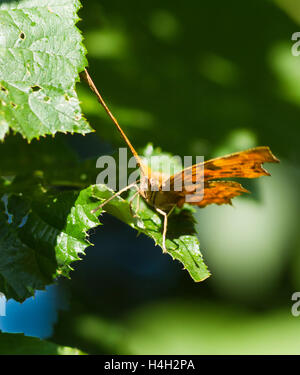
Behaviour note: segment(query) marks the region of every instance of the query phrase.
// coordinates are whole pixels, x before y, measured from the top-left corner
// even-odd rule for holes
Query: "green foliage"
[[[60,275],[68,277],[72,262],[79,260],[89,243],[87,236],[88,230],[99,225],[98,217],[90,211],[114,193],[105,186],[95,186],[95,161],[79,163],[77,157],[61,141],[36,141],[29,145],[16,136],[9,136],[0,148],[1,163],[0,174],[0,289],[7,297],[22,301],[34,294],[35,289],[42,289]],[[86,65],[85,53],[81,35],[75,25],[78,20],[76,13],[81,4],[76,0],[24,0],[12,2],[1,2],[0,9],[1,36],[0,41],[0,108],[1,138],[5,137],[10,127],[28,140],[57,132],[78,132],[83,134],[92,130],[81,115],[75,87],[78,75]],[[170,255],[181,262],[195,281],[201,281],[210,275],[203,261],[198,240],[195,234],[194,223],[191,208],[174,211],[169,220],[166,245]],[[154,240],[161,247],[163,219],[142,200],[136,217],[132,216],[129,203],[130,195],[125,200],[119,196],[104,208],[111,214]],[[170,154],[164,154],[149,145],[144,151],[145,158],[157,156],[156,170],[165,171],[171,166],[174,173],[182,167],[173,161]]]
[[[97,219],[90,212],[89,190],[78,190],[88,186],[86,169],[78,170],[75,156],[66,150],[65,144],[45,142],[28,146],[17,137],[8,137],[5,144],[1,146],[1,175],[0,192],[1,197],[0,228],[1,233],[0,248],[0,289],[8,297],[21,301],[34,294],[35,289],[42,289],[60,274],[68,276],[71,262],[78,260],[89,243],[86,239],[87,230],[97,225]],[[78,20],[77,11],[81,4],[76,0],[53,0],[26,1],[2,1],[0,5],[0,23],[1,27],[0,50],[0,138],[4,138],[10,128],[29,140],[58,132],[77,132],[83,134],[93,131],[82,116],[75,88],[78,74],[87,64],[81,35],[75,25]]]
[[[86,354],[79,350],[74,348],[59,346],[55,344],[48,341],[41,340],[37,338],[31,337],[26,337],[22,334],[11,334],[3,333],[2,334],[0,330],[0,354],[3,355],[53,355],[81,355]]]
[[[1,233],[0,248],[0,289],[7,297],[21,301],[34,294],[35,289],[42,289],[59,275],[68,276],[72,262],[79,260],[85,248],[91,244],[86,240],[86,234],[89,229],[98,225],[98,221],[95,215],[90,212],[96,205],[91,201],[91,187],[80,191],[70,190],[62,191],[47,186],[41,176],[36,175],[29,177],[15,177],[12,181],[8,179],[2,179],[0,190],[1,197],[0,228]]]
[[[192,278],[196,281],[201,281],[207,278],[210,274],[205,264],[204,264],[200,250],[200,245],[196,236],[196,232],[194,226],[194,221],[191,210],[187,208],[171,214],[168,223],[168,228],[166,242],[166,247],[169,254],[175,259],[179,260],[189,272]],[[153,239],[156,244],[162,247],[163,218],[152,209],[141,199],[139,210],[134,218],[130,210],[130,196],[127,200],[117,197],[104,206],[104,210],[129,225],[140,233],[143,233]],[[104,185],[95,185],[92,194],[93,197],[104,201],[112,196],[115,193]],[[98,214],[102,211],[99,210]]]
[[[93,131],[81,114],[81,112],[77,95],[75,91],[75,85],[78,80],[78,74],[87,64],[85,56],[85,50],[82,44],[82,37],[75,25],[78,20],[76,13],[80,6],[79,0],[22,0],[24,1],[5,2],[0,3],[0,24],[1,28],[0,51],[0,139],[4,138],[10,128],[29,140],[58,132],[75,132],[83,134]]]
[[[28,159],[23,160],[21,173],[18,154],[13,158],[16,163],[3,163],[1,173],[3,175],[0,186],[0,232],[0,289],[7,297],[21,301],[34,294],[35,289],[42,289],[59,275],[68,276],[73,262],[79,260],[85,249],[90,243],[86,238],[88,230],[99,225],[98,217],[90,211],[114,193],[103,185],[90,185],[91,181],[95,181],[95,165],[94,161],[82,163],[74,161],[74,155],[64,147],[41,141],[29,145],[15,137],[9,137],[6,143],[0,146],[0,155],[7,151],[7,146],[13,149],[17,146],[25,151]],[[194,227],[194,221],[191,209],[187,209],[175,211],[169,218],[166,246],[171,257],[180,261],[189,272],[195,281],[201,281],[210,275],[203,261]],[[162,246],[162,229],[163,219],[141,199],[137,218],[133,217],[129,207],[130,194],[126,201],[119,196],[105,206],[105,210],[138,231],[152,238],[157,245]],[[173,163],[174,171],[179,168],[168,154],[164,154],[148,145],[144,151],[145,157],[157,156],[157,169],[164,170]],[[39,153],[39,160],[35,160],[35,153]],[[62,154],[64,150],[65,159]]]
[[[193,214],[194,210],[188,206],[182,210],[176,210],[169,216],[166,243],[167,250],[171,257],[180,261],[188,271],[193,279],[198,282],[203,280],[211,275],[204,263],[200,250],[200,245],[195,231]],[[162,246],[163,217],[157,213],[154,209],[148,206],[142,198],[140,198],[139,209],[136,213],[137,217],[132,217],[134,216],[130,209],[130,202],[132,199],[132,192],[125,201],[118,196],[104,206],[104,210],[116,217],[138,231],[153,239],[156,245]],[[171,154],[163,153],[158,148],[154,149],[150,143],[141,153],[144,157],[145,162],[151,158],[152,164],[152,169],[162,172],[172,171],[172,173],[181,170],[181,166],[176,158],[173,158]],[[104,185],[94,185],[92,196],[96,198],[104,201],[112,196],[114,192],[110,190]],[[132,211],[136,210],[137,202],[132,201]]]
[[[112,259],[113,267],[105,262],[93,266],[95,254],[80,268],[91,272],[88,276],[74,278],[69,284],[71,301],[68,311],[61,312],[55,329],[60,343],[75,343],[87,352],[129,354],[161,353],[172,354],[237,354],[290,354],[298,349],[297,323],[287,306],[291,290],[299,290],[299,238],[297,228],[299,170],[298,121],[300,110],[297,58],[291,54],[291,35],[299,27],[300,13],[296,0],[256,1],[245,4],[234,0],[225,3],[219,2],[217,13],[215,2],[194,2],[188,7],[182,1],[166,0],[158,10],[156,2],[88,0],[82,10],[80,27],[85,38],[92,77],[135,147],[143,147],[148,140],[175,154],[215,156],[259,145],[268,145],[283,162],[283,168],[271,169],[272,177],[251,182],[249,201],[238,198],[234,203],[237,208],[216,206],[197,211],[201,244],[209,250],[206,256],[214,271],[213,289],[207,287],[211,283],[195,286],[184,271],[169,275],[162,262],[146,264],[141,256],[141,269],[129,263],[123,237],[116,239],[121,255],[116,261],[108,252],[110,238],[104,231],[113,232],[114,228],[101,227],[98,233],[102,259]],[[5,139],[0,147],[0,291],[21,302],[61,274],[66,276],[88,246],[88,229],[99,225],[99,219],[89,211],[113,193],[104,186],[95,186],[95,160],[80,162],[63,140],[70,141],[80,152],[94,145],[89,155],[99,154],[104,141],[124,147],[124,143],[86,85],[78,85],[82,110],[98,133],[87,137],[67,136],[56,132],[91,132],[81,114],[75,88],[79,73],[86,65],[80,34],[75,26],[79,2],[75,0],[0,0],[0,139]],[[170,215],[167,244],[169,254],[182,263],[196,281],[209,274],[203,262],[194,229],[193,212],[187,207]],[[105,207],[106,211],[161,246],[162,217],[141,201],[138,217],[131,217],[128,201],[132,194],[116,199]],[[32,338],[0,333],[0,354],[54,354],[71,350]],[[145,154],[159,156],[158,169],[164,169],[171,157],[148,147]],[[274,340],[279,331],[285,340]],[[252,307],[246,314],[239,307]],[[214,303],[205,307],[204,299]],[[57,136],[37,139],[46,134]],[[285,13],[274,4],[280,4]]]

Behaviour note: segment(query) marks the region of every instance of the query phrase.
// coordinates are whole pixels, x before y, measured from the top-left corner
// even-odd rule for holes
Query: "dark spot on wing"
[[[217,166],[212,163],[211,163],[207,165],[205,165],[205,169],[212,170],[213,170],[213,171],[222,169],[222,167]]]

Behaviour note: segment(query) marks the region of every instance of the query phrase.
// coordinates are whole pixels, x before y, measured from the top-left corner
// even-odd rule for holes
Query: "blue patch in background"
[[[61,291],[58,285],[50,285],[52,286],[47,286],[45,291],[36,291],[35,296],[28,299],[22,303],[17,302],[11,299],[12,300],[7,301],[6,308],[6,316],[0,318],[0,329],[2,332],[13,333],[23,333],[28,336],[35,336],[43,339],[51,336],[55,322],[57,321],[58,313],[58,309],[64,309],[66,306],[65,298],[61,298]]]

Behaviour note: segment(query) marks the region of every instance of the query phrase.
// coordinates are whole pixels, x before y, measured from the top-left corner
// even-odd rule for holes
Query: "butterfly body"
[[[141,193],[140,193],[149,205],[153,207],[158,208],[166,212],[168,212],[175,206],[182,207],[182,204],[179,202],[182,201],[182,198],[177,192],[163,191],[161,187],[158,191],[147,191],[149,192],[141,191]]]
[[[174,191],[165,190],[165,183],[170,177],[162,173],[156,171],[152,171],[148,166],[147,169],[147,176],[142,175],[141,179],[141,183],[139,189],[139,193],[145,200],[150,206],[160,209],[168,213],[173,207],[178,205],[182,197],[178,193]]]

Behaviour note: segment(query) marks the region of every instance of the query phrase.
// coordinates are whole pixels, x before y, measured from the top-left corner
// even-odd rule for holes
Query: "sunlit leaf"
[[[27,337],[22,334],[2,333],[0,330],[0,354],[3,355],[68,355],[81,355],[86,354],[77,349],[69,347],[60,346],[50,342],[33,337]]]
[[[59,275],[68,276],[71,269],[71,263],[80,259],[86,247],[90,245],[87,239],[87,231],[99,224],[96,216],[90,212],[96,206],[91,200],[91,188],[80,191],[70,190],[62,191],[54,189],[47,189],[39,178],[25,179],[17,178],[12,182],[3,179],[0,189],[1,200],[0,205],[0,289],[7,297],[21,301],[34,294],[35,289],[42,289]]]
[[[83,70],[87,63],[85,56],[85,50],[82,44],[82,37],[75,25],[78,20],[77,11],[80,7],[80,2],[76,0],[22,0],[20,1],[0,1],[0,8],[0,139],[4,138],[10,128],[29,140],[58,132],[75,132],[83,134],[93,131],[81,114],[81,112],[77,95],[75,91],[75,85],[79,78],[78,73]]]

